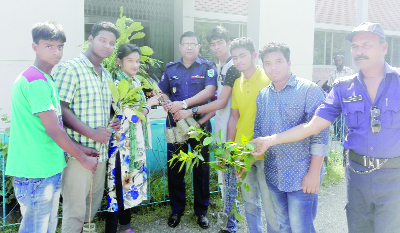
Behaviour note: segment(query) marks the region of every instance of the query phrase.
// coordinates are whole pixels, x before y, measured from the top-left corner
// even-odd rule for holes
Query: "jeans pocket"
[[[25,178],[15,177],[13,183],[15,194],[18,201],[22,201],[25,197],[29,195],[31,196],[35,194],[37,190],[41,187],[45,180],[44,178]]]

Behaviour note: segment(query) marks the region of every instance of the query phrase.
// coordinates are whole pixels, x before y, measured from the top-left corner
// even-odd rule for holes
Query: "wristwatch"
[[[194,107],[193,109],[192,107],[192,111],[193,115],[196,115],[198,111],[198,107]]]
[[[182,102],[182,107],[183,109],[187,109],[188,106],[186,102],[185,101],[184,99]]]

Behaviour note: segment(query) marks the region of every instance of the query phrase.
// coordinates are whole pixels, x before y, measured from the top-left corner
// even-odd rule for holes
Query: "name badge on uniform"
[[[191,79],[202,79],[206,78],[203,76],[198,75],[194,76],[191,76]]]
[[[210,76],[210,78],[214,76],[214,74],[215,74],[213,69],[209,69],[207,72],[209,78]]]
[[[178,80],[180,78],[177,76],[173,76],[169,79],[171,80],[175,79]]]
[[[347,103],[352,102],[361,101],[362,99],[362,95],[359,95],[357,96],[343,97],[343,102]]]
[[[175,94],[177,90],[176,86],[175,85],[172,89],[172,92]]]

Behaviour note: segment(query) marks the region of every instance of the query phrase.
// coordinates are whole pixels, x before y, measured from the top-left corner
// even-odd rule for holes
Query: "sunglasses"
[[[380,109],[378,107],[374,106],[372,106],[370,110],[371,118],[371,127],[372,133],[376,133],[380,132],[381,128],[381,122],[375,118],[379,116],[380,116]]]

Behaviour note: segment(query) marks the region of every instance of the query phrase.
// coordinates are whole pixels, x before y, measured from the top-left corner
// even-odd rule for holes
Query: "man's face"
[[[291,62],[286,60],[282,52],[278,51],[274,51],[276,52],[267,53],[263,58],[263,68],[266,74],[271,81],[275,83],[287,80],[290,76],[290,70]]]
[[[343,58],[339,57],[335,57],[334,62],[334,63],[336,67],[340,67],[343,63]]]
[[[38,57],[41,61],[53,66],[59,63],[63,55],[63,53],[64,43],[58,40],[41,40],[43,39],[39,40],[38,44],[34,43],[32,45],[34,50]]]
[[[179,49],[183,58],[191,60],[196,59],[199,53],[200,45],[199,45],[196,37],[183,37],[182,40],[181,44],[179,45]]]
[[[351,49],[351,53],[355,63],[360,70],[373,68],[380,65],[384,61],[384,57],[387,52],[388,45],[387,42],[380,44],[379,40],[379,36],[369,32],[359,32],[353,36],[352,40]]]
[[[230,47],[230,45],[231,41],[226,42],[225,39],[217,39],[215,40],[211,40],[210,43],[210,49],[214,56],[218,57],[218,58],[225,55],[225,54],[229,53]]]
[[[238,71],[243,72],[249,69],[253,66],[254,66],[254,60],[256,55],[255,51],[252,55],[250,52],[250,51],[244,48],[235,48],[237,49],[233,49],[231,53],[233,62]]]
[[[108,57],[113,53],[114,47],[116,43],[116,36],[112,32],[105,30],[101,30],[95,38],[91,36],[89,36],[89,43],[92,47],[92,50],[94,54],[103,59]]]

